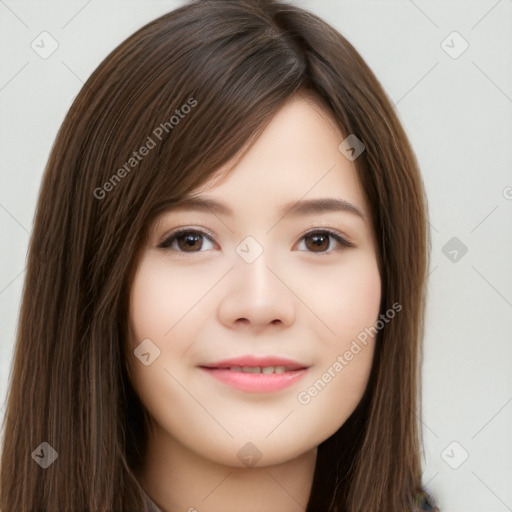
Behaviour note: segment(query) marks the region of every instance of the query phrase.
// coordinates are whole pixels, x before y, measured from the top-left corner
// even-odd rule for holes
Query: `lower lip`
[[[232,371],[228,369],[218,369],[201,367],[201,369],[213,377],[236,389],[251,393],[274,392],[280,390],[293,384],[300,380],[307,373],[307,368],[299,370],[289,371],[280,374],[246,373],[247,372]]]

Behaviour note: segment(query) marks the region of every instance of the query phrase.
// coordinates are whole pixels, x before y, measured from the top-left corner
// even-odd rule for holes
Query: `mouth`
[[[282,374],[286,372],[292,371],[296,371],[303,368],[294,369],[283,366],[267,366],[263,367],[255,366],[257,367],[247,366],[230,366],[228,367],[202,367],[212,370],[228,370],[234,372],[251,373],[274,374]]]
[[[245,356],[244,357],[221,361],[216,363],[199,366],[202,370],[214,378],[233,388],[251,393],[274,392],[294,384],[307,373],[309,366],[287,359],[272,357]]]

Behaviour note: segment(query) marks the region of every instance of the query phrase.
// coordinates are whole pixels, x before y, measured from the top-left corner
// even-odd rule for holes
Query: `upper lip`
[[[219,368],[242,367],[258,367],[262,368],[267,367],[283,367],[287,370],[297,370],[307,368],[309,366],[290,359],[271,356],[263,356],[247,355],[239,357],[227,359],[209,364],[201,365],[202,367],[209,368]]]

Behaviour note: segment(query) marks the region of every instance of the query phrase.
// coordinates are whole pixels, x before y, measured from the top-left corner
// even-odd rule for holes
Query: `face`
[[[234,466],[279,464],[312,450],[338,430],[359,403],[367,383],[373,359],[374,338],[365,334],[378,321],[381,292],[375,237],[367,204],[354,162],[346,158],[338,148],[344,137],[329,112],[306,97],[298,96],[279,111],[256,142],[230,172],[193,192],[199,197],[221,203],[224,207],[182,207],[165,212],[156,220],[138,266],[131,289],[129,359],[133,386],[151,415],[162,442],[218,463]],[[328,199],[339,201],[338,208],[314,208],[314,201]]]

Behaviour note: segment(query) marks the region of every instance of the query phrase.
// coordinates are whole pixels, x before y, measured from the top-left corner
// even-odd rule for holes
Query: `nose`
[[[268,329],[281,329],[292,325],[295,319],[296,305],[296,298],[293,292],[293,286],[290,282],[291,279],[275,261],[270,259],[270,251],[264,251],[255,261],[249,262],[236,255],[233,270],[226,276],[227,282],[223,288],[223,294],[218,309],[219,321],[229,329],[245,329],[258,332]]]

